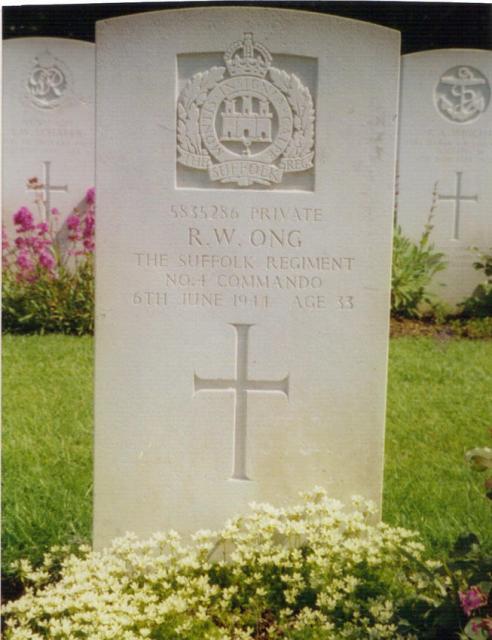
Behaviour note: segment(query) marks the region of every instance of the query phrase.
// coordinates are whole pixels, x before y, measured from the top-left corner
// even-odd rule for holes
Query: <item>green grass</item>
[[[93,372],[92,339],[88,337],[75,337],[59,335],[35,336],[7,336],[3,336],[3,532],[2,539],[4,568],[15,558],[27,557],[37,560],[50,545],[90,539],[92,487],[92,378]]]
[[[437,551],[449,548],[458,535],[467,531],[474,531],[486,546],[492,549],[492,504],[484,498],[483,475],[471,472],[464,460],[464,452],[478,446],[491,445],[489,430],[492,425],[492,341],[473,341],[460,339],[400,338],[391,341],[389,371],[383,517],[388,523],[419,530],[427,543]]]
[[[486,433],[492,422],[491,390],[492,386],[492,341],[440,340],[429,338],[399,338],[391,343],[384,504],[384,519],[392,524],[418,529],[436,552],[446,550],[459,533],[472,530],[492,545],[492,505],[485,500],[481,488],[482,476],[471,473],[464,461],[463,454],[469,448],[490,443]],[[90,540],[91,523],[92,441],[92,341],[91,337],[47,336],[7,336],[3,340],[3,477],[3,562],[5,567],[15,558],[28,557],[36,561],[50,545]]]

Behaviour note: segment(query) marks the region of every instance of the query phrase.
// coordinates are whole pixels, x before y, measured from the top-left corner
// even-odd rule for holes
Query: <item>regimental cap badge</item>
[[[211,180],[246,187],[256,184],[272,186],[281,182],[284,174],[308,171],[313,165],[314,149],[314,106],[310,92],[297,76],[271,66],[272,56],[264,45],[255,41],[252,33],[245,33],[242,39],[231,44],[224,53],[225,67],[213,67],[207,71],[194,74],[187,82],[178,99],[177,110],[177,135],[178,163],[196,170],[206,170]]]

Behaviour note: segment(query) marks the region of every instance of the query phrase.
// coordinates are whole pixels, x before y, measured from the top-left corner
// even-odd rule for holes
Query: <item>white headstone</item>
[[[99,546],[130,529],[144,536],[155,530],[173,528],[184,533],[221,526],[227,518],[246,509],[250,501],[268,500],[279,505],[298,498],[298,492],[320,485],[342,500],[356,493],[381,501],[388,317],[399,56],[399,33],[373,25],[329,16],[285,10],[249,8],[203,8],[150,13],[98,23],[98,177],[95,494],[95,542]]]
[[[83,201],[87,189],[94,186],[95,74],[94,44],[68,39],[35,37],[10,39],[3,42],[3,137],[2,217],[8,229],[13,230],[12,216],[21,206],[26,206],[41,219],[48,220],[52,208],[60,210],[59,225]]]
[[[398,219],[404,233],[415,240],[421,236],[432,206],[433,211],[431,240],[444,255],[448,263],[446,270],[436,275],[433,290],[441,300],[453,306],[463,301],[484,278],[472,268],[477,256],[469,249],[474,246],[486,251],[492,244],[492,106],[491,102],[492,52],[461,49],[450,49],[422,52],[403,56],[400,109]]]

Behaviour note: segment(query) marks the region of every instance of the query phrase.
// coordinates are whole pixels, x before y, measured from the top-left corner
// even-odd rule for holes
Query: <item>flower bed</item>
[[[12,216],[15,227],[15,238],[11,240],[3,226],[2,234],[3,314],[3,330],[15,333],[44,332],[54,331],[79,334],[92,332],[94,321],[94,286],[93,263],[95,223],[95,198],[94,189],[88,189],[83,205],[69,215],[63,228],[59,224],[60,214],[57,209],[52,209],[47,220],[37,221],[35,215],[26,207],[22,207]]]
[[[60,552],[46,556],[43,566],[34,571],[26,561],[19,564],[28,587],[25,596],[6,606],[7,640],[71,638],[132,640],[138,638],[202,640],[237,640],[274,638],[305,639],[420,638],[446,599],[449,580],[440,573],[440,564],[426,558],[425,550],[415,533],[381,523],[372,525],[374,509],[359,498],[347,512],[338,501],[330,500],[321,489],[305,495],[302,504],[282,509],[257,504],[249,515],[231,520],[220,533],[199,531],[188,545],[175,533],[157,534],[144,542],[131,535],[115,541],[109,550],[93,553],[88,547],[60,560]]]

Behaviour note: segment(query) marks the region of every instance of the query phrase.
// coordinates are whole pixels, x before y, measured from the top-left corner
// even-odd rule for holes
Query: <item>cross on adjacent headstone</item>
[[[27,187],[27,189],[31,191],[42,192],[44,213],[44,221],[47,221],[51,210],[51,192],[68,192],[68,185],[52,185],[50,182],[50,171],[51,161],[43,161],[43,184],[32,187]]]
[[[65,225],[66,218],[82,203],[85,194],[95,181],[95,44],[66,38],[20,37],[4,40],[2,44],[2,85],[4,89],[2,104],[2,155],[9,160],[2,165],[2,216],[9,236],[14,237],[17,230],[12,218],[21,206],[29,206],[35,201],[37,219],[46,222],[53,206],[61,210],[55,228],[64,231],[57,238],[62,249],[68,240]]]
[[[455,194],[436,194],[439,200],[455,201],[453,232],[452,240],[459,240],[459,231],[461,207],[461,201],[471,201],[478,202],[478,195],[468,196],[462,195],[461,191],[462,185],[462,178],[463,172],[456,172],[456,190]]]
[[[231,324],[236,332],[236,377],[232,379],[207,379],[194,375],[194,392],[207,391],[234,391],[235,395],[234,437],[233,452],[233,469],[231,479],[249,480],[246,471],[246,443],[247,421],[247,391],[258,392],[279,392],[288,395],[289,374],[281,380],[272,381],[268,380],[248,380],[248,353],[249,331],[251,324]]]
[[[436,214],[432,219],[431,241],[436,251],[443,255],[446,266],[430,283],[428,290],[453,311],[458,311],[462,302],[470,296],[481,281],[480,273],[473,267],[476,258],[470,247],[485,251],[492,241],[492,181],[490,177],[492,150],[489,133],[492,129],[491,83],[492,77],[492,51],[473,49],[436,49],[403,55],[401,62],[401,88],[398,143],[398,223],[405,235],[414,242],[418,243],[426,226],[430,212]]]

